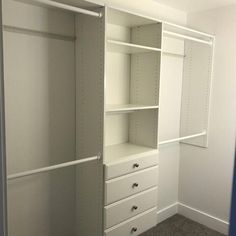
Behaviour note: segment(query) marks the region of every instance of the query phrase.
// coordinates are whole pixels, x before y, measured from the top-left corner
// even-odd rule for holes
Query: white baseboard
[[[157,212],[157,224],[158,224],[176,214],[177,214],[178,210],[178,204],[177,202]]]
[[[229,226],[229,222],[222,220],[218,218],[196,209],[179,202],[178,205],[178,214],[185,216],[185,217],[204,225],[212,229],[224,234],[228,235]]]
[[[179,214],[185,216],[185,217],[204,225],[210,228],[219,232],[227,235],[228,234],[229,226],[229,222],[223,220],[206,213],[191,207],[179,202],[177,202],[167,207],[162,209],[157,212],[157,224],[158,224],[176,214]]]

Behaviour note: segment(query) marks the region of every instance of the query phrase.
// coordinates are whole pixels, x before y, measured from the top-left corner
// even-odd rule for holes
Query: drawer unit
[[[156,207],[157,203],[157,188],[155,187],[156,188],[149,189],[143,192],[137,194],[133,196],[120,201],[105,207],[104,210],[104,223],[105,229],[109,228],[124,221],[137,215],[145,211],[154,207]]]
[[[105,231],[104,236],[135,236],[139,235],[144,232],[153,227],[157,224],[157,208],[153,208],[149,210],[136,216],[113,227],[106,230]]]
[[[131,173],[136,172],[143,169],[154,166],[158,164],[158,153],[156,153],[156,154],[144,156],[130,160],[125,161],[108,165],[105,165],[105,179],[108,180],[117,177],[127,174]]]
[[[105,182],[105,205],[107,205],[120,200],[127,197],[153,187],[157,186],[158,180],[158,166],[156,166],[138,172],[113,179]]]

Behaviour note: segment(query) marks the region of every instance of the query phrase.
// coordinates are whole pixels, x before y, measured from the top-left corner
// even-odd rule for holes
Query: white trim
[[[228,234],[229,226],[229,222],[228,222],[204,212],[179,202],[178,205],[178,213],[190,219],[206,226],[210,228],[219,232],[227,235]]]
[[[177,202],[173,204],[168,206],[169,207],[166,207],[162,209],[157,212],[157,224],[158,224],[167,219],[173,216],[178,213],[178,202]]]

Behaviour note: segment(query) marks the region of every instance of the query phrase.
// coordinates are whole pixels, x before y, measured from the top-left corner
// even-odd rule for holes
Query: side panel
[[[0,48],[1,52],[0,57],[0,235],[5,236],[7,236],[7,226],[6,199],[6,166],[5,145],[5,136],[4,107],[4,89],[3,68],[3,52],[2,31],[2,1],[0,1],[0,28],[1,26],[0,33]]]
[[[103,11],[103,17],[99,19],[83,15],[78,15],[76,22],[76,34],[77,38],[76,49],[76,72],[77,76],[76,95],[76,155],[77,159],[80,159],[101,154],[101,160],[89,163],[78,166],[76,173],[76,178],[77,190],[76,194],[77,208],[77,236],[101,236],[103,231],[103,164],[102,160],[103,150],[103,134],[104,112],[104,78],[105,30],[105,17]]]

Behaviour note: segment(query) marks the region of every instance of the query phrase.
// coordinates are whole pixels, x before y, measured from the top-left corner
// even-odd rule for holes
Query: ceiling
[[[236,4],[236,0],[152,0],[161,4],[169,6],[173,8],[188,12],[191,12],[202,11],[217,8],[226,6]]]

